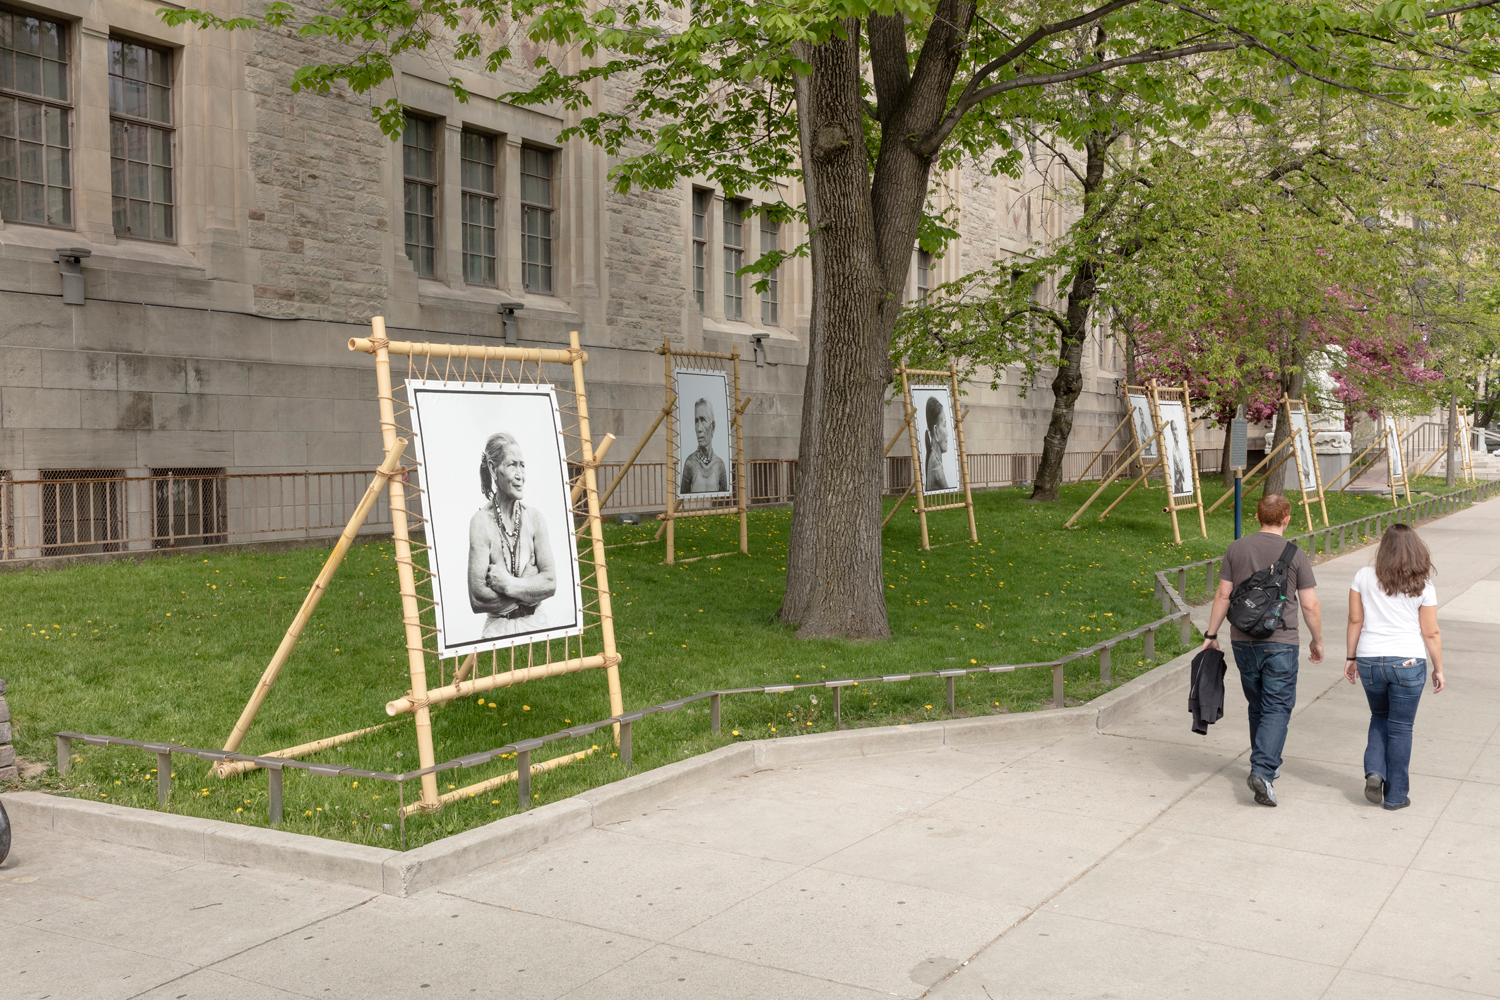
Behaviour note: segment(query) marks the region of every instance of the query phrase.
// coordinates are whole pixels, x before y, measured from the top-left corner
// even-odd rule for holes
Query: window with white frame
[[[405,117],[402,141],[403,155],[404,232],[406,253],[419,276],[433,277],[436,273],[436,257],[438,181],[438,121],[408,113]]]
[[[553,183],[555,154],[551,151],[523,146],[521,153],[522,251],[523,284],[526,291],[550,294],[554,291],[553,274],[554,255],[553,238]]]
[[[774,326],[779,324],[779,267],[771,270],[764,277],[766,288],[761,294],[761,319],[763,324]],[[779,226],[777,222],[762,214],[760,228],[760,254],[765,255],[779,250]]]
[[[724,227],[725,319],[741,320],[743,316],[743,278],[737,273],[744,263],[744,203],[737,200],[727,198],[724,202]]]
[[[931,286],[932,272],[932,255],[926,251],[918,250],[916,256],[916,302],[925,303]]]
[[[0,217],[7,221],[66,228],[72,226],[71,139],[72,112],[69,88],[69,38],[61,22],[0,8]]]
[[[496,247],[497,143],[496,136],[465,130],[461,136],[461,158],[463,271],[465,283],[493,287],[497,285]]]
[[[705,311],[707,283],[708,251],[707,236],[708,216],[713,192],[695,188],[692,193],[693,205],[692,241],[694,297],[700,313]]]
[[[171,93],[171,60],[168,51],[126,39],[109,39],[109,88],[110,100],[112,219],[116,236],[172,243],[176,238],[174,183],[175,151]]]

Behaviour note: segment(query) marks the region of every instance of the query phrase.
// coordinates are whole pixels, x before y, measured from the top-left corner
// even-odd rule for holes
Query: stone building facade
[[[608,180],[609,156],[578,141],[557,144],[568,116],[496,100],[525,82],[405,56],[395,87],[379,95],[293,93],[287,84],[297,66],[320,58],[315,45],[272,31],[229,33],[165,27],[148,0],[47,0],[46,4],[1,5],[0,77],[0,470],[13,481],[85,471],[135,477],[191,468],[249,471],[369,469],[380,455],[370,359],[345,348],[374,315],[386,315],[393,337],[502,343],[509,304],[523,345],[560,344],[576,328],[589,351],[594,427],[633,444],[662,406],[662,364],[652,350],[666,338],[692,349],[739,350],[746,359],[746,445],[749,458],[795,457],[810,289],[803,260],[782,265],[773,302],[731,271],[773,245],[795,246],[805,235],[793,224],[771,233],[745,207],[797,192],[750,192],[735,202],[706,184],[685,181],[673,190],[617,195]],[[933,197],[955,201],[964,238],[938,260],[914,252],[910,294],[1062,234],[1069,218],[1060,171],[1034,162],[1020,181],[963,169],[943,175]],[[967,433],[970,452],[1037,453],[1052,401],[1044,380],[1027,391],[1007,372],[998,391],[975,390]],[[1087,377],[1072,447],[1091,452],[1117,420],[1123,361],[1118,346],[1103,339],[1086,351]],[[392,93],[410,110],[407,135],[395,143],[379,132],[369,108]],[[442,83],[452,73],[463,79],[474,97],[460,104]],[[660,436],[642,460],[661,459]]]

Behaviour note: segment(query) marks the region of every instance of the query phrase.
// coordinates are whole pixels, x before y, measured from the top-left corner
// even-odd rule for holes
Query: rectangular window
[[[463,258],[464,278],[467,283],[494,287],[497,283],[495,210],[497,188],[496,181],[497,142],[494,136],[464,130],[461,139]]]
[[[932,258],[930,253],[919,250],[917,256],[916,298],[918,303],[925,303],[931,284]]]
[[[554,154],[550,151],[523,146],[521,153],[522,248],[523,284],[527,292],[553,293],[553,198],[552,187]]]
[[[7,221],[71,228],[71,105],[68,86],[68,40],[62,23],[0,8],[0,217]]]
[[[166,242],[175,241],[174,153],[175,133],[172,127],[170,57],[166,51],[123,39],[109,39],[112,215],[114,232],[119,236]]]
[[[768,325],[778,325],[779,299],[779,267],[765,276],[767,287],[761,294],[761,315],[762,323]],[[763,255],[779,250],[779,227],[776,222],[762,215],[760,229],[760,251]]]
[[[704,312],[706,299],[706,276],[708,260],[707,239],[707,221],[712,193],[706,190],[694,189],[692,194],[693,198],[693,275],[695,300],[700,313]]]
[[[42,472],[42,556],[52,556],[121,551],[124,532],[124,493],[123,470],[63,470]]]
[[[167,548],[224,543],[227,539],[227,481],[224,468],[168,468],[150,470],[153,477],[154,548]]]
[[[405,117],[402,141],[403,152],[405,238],[406,253],[419,276],[435,276],[438,161],[437,151],[438,125],[436,121],[407,113]]]
[[[743,230],[744,206],[742,202],[726,198],[724,202],[724,259],[725,281],[725,319],[738,320],[743,319],[743,278],[737,273],[744,263],[744,241]]]

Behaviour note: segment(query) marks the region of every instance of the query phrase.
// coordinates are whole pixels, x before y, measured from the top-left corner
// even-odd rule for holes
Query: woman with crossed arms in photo
[[[474,612],[487,615],[481,635],[484,639],[534,631],[545,625],[544,615],[536,613],[539,604],[557,592],[557,573],[543,516],[522,503],[526,473],[524,457],[514,436],[500,431],[489,438],[481,456],[480,481],[487,502],[471,517],[468,580],[471,607]]]
[[[1434,695],[1445,688],[1430,552],[1416,531],[1407,524],[1395,524],[1383,535],[1373,564],[1357,571],[1350,590],[1345,675],[1349,682],[1361,681],[1372,713],[1364,761],[1366,799],[1391,811],[1409,806],[1409,770],[1415,718],[1430,662]]]

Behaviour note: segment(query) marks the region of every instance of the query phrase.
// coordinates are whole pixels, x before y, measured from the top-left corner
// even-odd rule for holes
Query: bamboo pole
[[[908,405],[906,414],[900,426],[885,447],[883,456],[888,456],[893,447],[905,431],[915,414]]]
[[[1249,483],[1257,472],[1279,452],[1290,444],[1292,438],[1287,438],[1270,450],[1263,459],[1254,466],[1242,478],[1242,495],[1249,492],[1254,486],[1243,485]],[[1211,514],[1229,498],[1233,496],[1233,492],[1227,492],[1207,508],[1207,513]],[[1274,468],[1279,468],[1287,459],[1283,458]],[[1267,470],[1267,475],[1275,469]]]
[[[1082,483],[1096,461],[1100,458],[1119,431],[1132,417],[1127,408],[1127,413],[1124,418],[1104,441],[1100,448],[1094,455],[1078,478],[1078,482]]]
[[[394,475],[388,480],[394,550],[401,601],[412,697],[420,702],[414,713],[419,768],[425,769],[435,764],[430,713],[427,702],[427,684],[425,658],[414,570],[410,546],[404,482]],[[384,317],[372,317],[372,336],[369,342],[374,348],[380,420],[384,443],[389,452],[397,441],[389,357],[391,344],[386,337]],[[430,773],[421,777],[419,802],[412,804],[423,812],[438,809],[437,779]],[[410,345],[402,344],[398,353],[411,354]],[[481,352],[503,348],[479,348]]]
[[[1160,466],[1163,470],[1165,480],[1165,458],[1158,458],[1152,465],[1143,468],[1142,474],[1138,477],[1099,515],[1098,519],[1101,523],[1136,487],[1147,487],[1149,475]],[[1192,427],[1197,427],[1199,422],[1193,424]]]
[[[582,359],[578,331],[569,331],[570,345],[577,357],[572,364],[578,415],[578,423],[585,470],[585,482],[596,586],[598,590],[598,609],[611,715],[621,715],[624,710],[618,667],[621,659],[618,653],[613,622],[611,593],[609,585],[595,461],[593,452]],[[618,741],[619,730],[616,725],[614,732]]]
[[[920,465],[921,458],[916,434],[915,417],[915,410],[912,404],[908,377],[909,371],[903,366],[897,366],[901,377],[904,402],[912,418],[908,421],[907,428],[912,459],[912,472],[915,500],[915,510],[918,515],[920,525],[921,547],[922,551],[930,551],[930,544],[926,514],[924,490]]]
[[[650,427],[600,499],[600,505],[601,509],[605,506],[623,480],[626,473],[634,465],[645,446],[654,435],[662,422],[668,415],[675,404],[675,394],[668,390],[666,403]]]
[[[454,683],[460,682],[469,676],[477,664],[477,652],[471,652],[465,659],[462,665],[455,671],[453,679]]]
[[[1110,476],[1106,477],[1091,496],[1064,524],[1063,528],[1070,528],[1077,519],[1115,480],[1120,472],[1139,456],[1150,445],[1149,441],[1145,443],[1138,443],[1133,451],[1116,465]],[[1159,426],[1150,441],[1160,442],[1161,436],[1161,430]]]
[[[969,528],[971,543],[978,540],[963,430],[964,419],[967,415],[967,409],[960,415],[958,404],[958,389],[956,364],[951,362],[949,370],[957,452]]]
[[[397,469],[407,443],[405,439],[396,438],[388,444],[385,457],[323,566],[234,726],[224,746],[224,751],[233,752],[238,750],[252,723],[265,701],[335,573],[377,500],[380,493]]]
[[[1260,487],[1274,472],[1293,458],[1293,452],[1291,450],[1263,473],[1254,482],[1242,487],[1242,494]],[[1285,439],[1289,445],[1293,440],[1294,436]]]
[[[1194,504],[1197,508],[1199,516],[1201,537],[1207,539],[1205,511],[1193,432],[1201,421],[1194,422],[1191,415],[1191,403],[1190,386],[1185,381],[1183,391],[1184,419],[1188,429],[1187,433],[1195,496]]]
[[[509,671],[469,678],[464,681],[425,691],[420,700],[411,692],[387,703],[384,709],[390,717],[417,710],[425,711],[427,706],[441,704],[482,692],[511,686],[528,681],[606,667],[606,653],[600,653],[584,657],[578,657],[525,667],[517,667]],[[614,706],[615,691],[611,690],[612,714],[623,710]]]
[[[662,523],[658,528],[653,540],[660,540],[667,527],[671,520],[668,514],[676,516],[682,505],[683,501],[680,499],[675,499],[669,507],[667,512],[657,516]],[[672,473],[669,467],[669,475]]]
[[[1311,413],[1306,394],[1302,399],[1303,410],[1307,415],[1309,452],[1312,458],[1319,503],[1325,528],[1331,527],[1328,517],[1324,487],[1321,476],[1321,470],[1315,445],[1315,438],[1311,425]]]
[[[388,353],[400,356],[420,356],[485,360],[570,364],[575,360],[575,354],[580,354],[582,360],[587,361],[587,354],[580,351],[499,346],[460,345],[391,341],[386,346]],[[379,319],[379,324],[370,338],[349,338],[349,350],[378,354],[377,341],[386,339],[384,317],[372,317],[372,328]]]
[[[444,805],[472,797],[516,781],[519,771],[511,772],[445,793],[439,797],[439,802]],[[568,764],[584,760],[595,752],[593,748],[535,763],[530,766],[530,775],[535,776]]]
[[[908,487],[898,500],[898,502],[886,516],[881,525],[882,531],[896,513],[911,493],[914,484]]]
[[[606,433],[592,459],[592,468],[597,469],[602,462],[603,458],[616,439],[614,433]],[[584,492],[584,487],[581,481],[572,486],[570,497],[570,508],[576,505]]]
[[[1161,449],[1162,463],[1164,471],[1164,483],[1168,499],[1168,506],[1167,510],[1170,514],[1175,545],[1182,544],[1181,533],[1173,496],[1169,464],[1166,460],[1165,440],[1161,432],[1164,427],[1159,404],[1159,391],[1155,378],[1149,382],[1147,397],[1150,405],[1153,422],[1158,427],[1157,436],[1162,440]]]
[[[295,759],[313,754],[351,741],[359,737],[396,724],[389,722],[303,744],[290,748],[257,755],[258,756],[285,759]],[[219,761],[212,770],[214,774],[222,779],[259,769],[260,765],[249,761]]]
[[[674,406],[667,430],[667,472],[669,489],[667,509],[663,527],[665,532],[665,564],[671,566],[675,561],[675,534],[673,517],[681,503],[678,494],[678,477],[676,450],[680,419],[678,408]],[[672,365],[672,351],[669,337],[665,337],[660,351],[664,360],[665,392],[667,396],[674,396]]]
[[[736,435],[737,494],[739,509],[740,548],[742,554],[748,555],[748,514],[743,435],[743,418],[744,408],[749,405],[750,399],[741,400],[740,363],[739,347],[736,343],[732,348],[733,362],[733,376],[736,405],[736,414],[733,424]]]
[[[1328,488],[1332,490],[1332,485],[1345,475],[1353,471],[1361,460],[1367,455],[1379,444],[1381,439],[1377,438],[1330,481]],[[1347,490],[1357,477],[1351,477],[1350,481],[1340,488],[1340,492]]]

